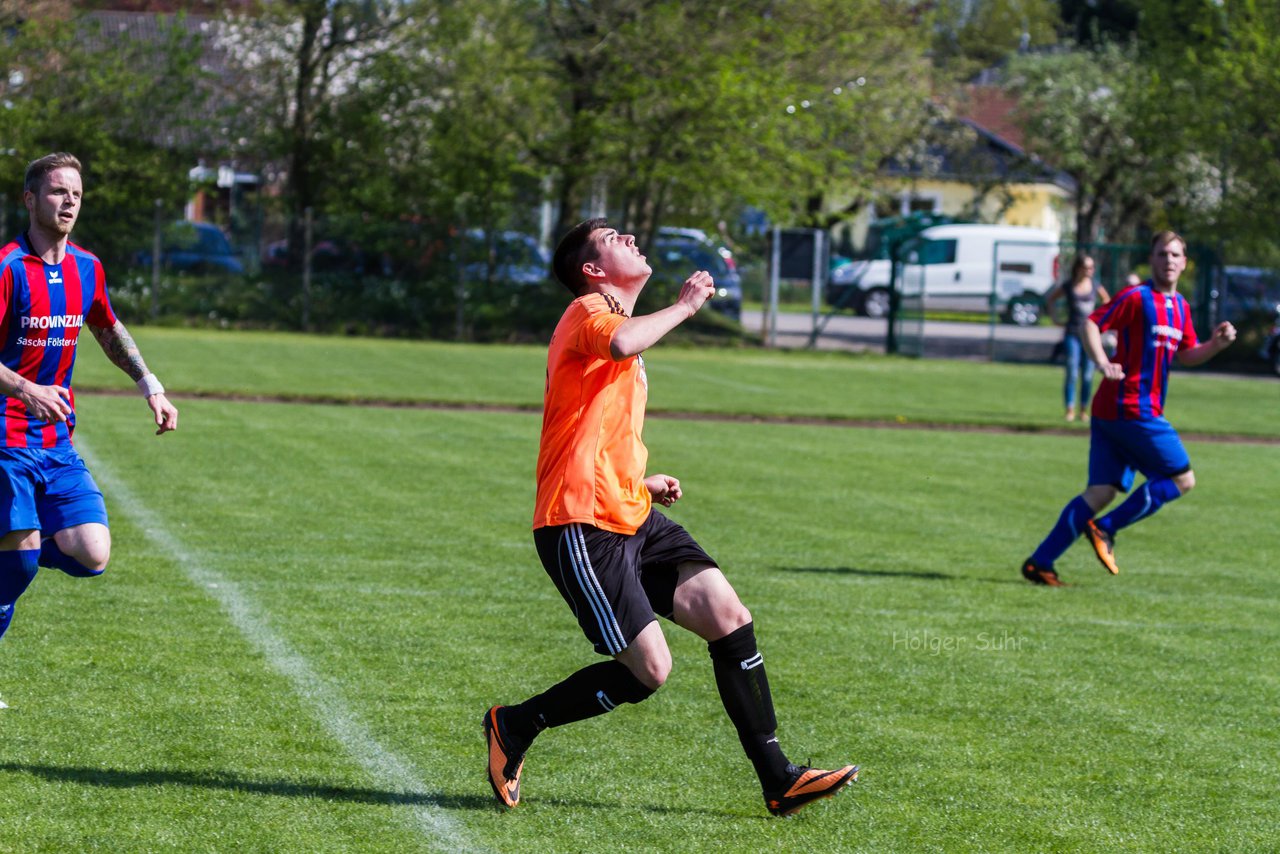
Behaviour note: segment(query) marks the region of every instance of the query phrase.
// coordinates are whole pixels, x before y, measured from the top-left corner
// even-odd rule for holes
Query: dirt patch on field
[[[789,424],[809,426],[987,433],[992,434],[1025,434],[1084,437],[1088,432],[1083,428],[1054,427],[1032,424],[965,424],[897,419],[826,418],[809,416],[772,416],[656,410],[651,408],[647,414],[649,418],[727,423]],[[174,392],[175,399],[198,399],[258,403],[351,406],[371,408],[471,411],[516,414],[538,414],[542,406],[346,397],[319,395],[260,395],[214,392]],[[1225,433],[1202,433],[1178,431],[1184,440],[1198,442],[1255,444],[1273,446],[1280,445],[1280,437]],[[77,389],[77,393],[110,396],[135,396],[132,390],[91,388]]]

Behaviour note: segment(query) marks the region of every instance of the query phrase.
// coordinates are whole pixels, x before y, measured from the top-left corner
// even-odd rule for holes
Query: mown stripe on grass
[[[145,534],[153,544],[172,557],[192,583],[215,599],[248,642],[264,655],[270,665],[288,680],[296,695],[309,705],[320,724],[379,785],[394,791],[388,794],[395,806],[407,811],[412,825],[422,832],[433,849],[471,850],[454,821],[436,805],[421,802],[432,800],[422,775],[407,761],[379,743],[336,689],[270,625],[269,616],[235,582],[213,567],[214,561],[187,546],[172,534],[164,522],[78,438],[76,445],[104,492]]]
[[[926,431],[1088,437],[1088,425],[1074,427],[1052,426],[1031,422],[980,422],[928,420],[903,416],[889,418],[873,416],[861,417],[675,410],[656,407],[647,409],[647,418],[732,423],[755,423],[859,429],[901,429]],[[351,406],[373,408],[487,412],[505,414],[542,414],[542,405],[420,399],[399,399],[297,394],[253,394],[213,391],[176,391],[173,397],[245,403]],[[1267,446],[1280,445],[1280,437],[1254,434],[1223,432],[1195,432],[1179,430],[1182,441],[1222,444],[1255,444]],[[121,389],[77,386],[79,396],[88,394],[112,397],[133,397],[137,391]]]

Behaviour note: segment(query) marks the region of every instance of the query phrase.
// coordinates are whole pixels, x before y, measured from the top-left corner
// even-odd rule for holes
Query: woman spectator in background
[[[1056,286],[1045,299],[1051,313],[1058,298],[1065,298],[1067,308],[1063,343],[1066,359],[1064,390],[1065,420],[1075,421],[1078,413],[1083,421],[1087,421],[1094,365],[1085,350],[1079,337],[1085,321],[1098,305],[1110,302],[1110,296],[1104,287],[1094,280],[1095,262],[1089,255],[1079,254],[1073,262],[1070,279]],[[1077,410],[1077,388],[1079,405]]]

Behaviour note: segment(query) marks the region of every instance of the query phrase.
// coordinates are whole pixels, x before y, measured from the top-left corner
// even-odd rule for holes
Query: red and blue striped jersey
[[[1116,353],[1112,360],[1123,367],[1126,376],[1120,382],[1104,378],[1092,400],[1092,417],[1107,419],[1136,419],[1162,417],[1170,370],[1175,354],[1198,344],[1188,302],[1178,293],[1166,294],[1154,290],[1149,281],[1124,289],[1110,302],[1094,311],[1090,318],[1103,331],[1115,331],[1117,339]]]
[[[116,320],[109,301],[102,264],[98,258],[69,242],[63,262],[49,265],[33,253],[25,234],[0,249],[0,362],[27,380],[42,385],[59,385],[70,389],[78,339],[84,322],[102,328],[113,326]],[[75,421],[73,395],[71,415],[66,423],[48,423],[29,416],[23,403],[15,397],[0,396],[0,447],[47,448],[70,445]]]

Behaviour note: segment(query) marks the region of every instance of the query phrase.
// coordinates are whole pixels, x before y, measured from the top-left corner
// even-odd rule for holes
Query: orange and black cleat
[[[1021,571],[1024,578],[1034,584],[1049,586],[1068,586],[1060,580],[1055,570],[1051,567],[1042,567],[1029,557],[1022,566]]]
[[[527,745],[516,749],[515,740],[508,735],[502,723],[503,706],[493,706],[485,715],[483,724],[488,746],[488,778],[496,798],[504,807],[511,808],[518,804],[520,796],[520,777]]]
[[[835,795],[845,786],[857,780],[860,767],[850,764],[836,770],[822,770],[802,766],[788,765],[789,781],[785,788],[772,792],[763,792],[768,811],[775,816],[789,816],[814,801]]]
[[[1098,559],[1111,575],[1117,575],[1119,570],[1114,557],[1114,537],[1097,526],[1093,520],[1087,520],[1084,532],[1092,547]]]

